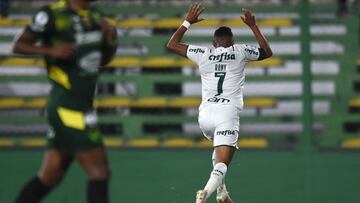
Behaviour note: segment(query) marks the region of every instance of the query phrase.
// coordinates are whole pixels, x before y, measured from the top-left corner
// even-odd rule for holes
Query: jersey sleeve
[[[244,56],[245,61],[253,61],[262,60],[264,57],[264,51],[262,49],[255,46],[247,45],[240,45],[241,49],[240,49],[242,52]]]
[[[205,55],[206,49],[208,48],[204,47],[192,45],[189,45],[187,51],[186,56],[192,61],[197,64],[199,64],[201,60]]]
[[[34,15],[30,24],[26,26],[25,30],[34,34],[40,37],[44,37],[43,36],[51,31],[52,19],[52,17],[51,12],[49,7],[43,7]]]

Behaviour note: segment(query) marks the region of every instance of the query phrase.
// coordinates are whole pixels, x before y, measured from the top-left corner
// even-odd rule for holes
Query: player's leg
[[[231,161],[235,151],[238,137],[239,122],[239,118],[237,110],[234,106],[229,106],[213,109],[211,114],[208,118],[214,117],[216,114],[216,118],[212,119],[216,122],[212,125],[216,126],[216,128],[213,132],[213,139],[215,150],[215,163],[209,179],[204,189],[199,191],[197,195],[197,203],[204,203],[208,197],[223,184],[227,170],[227,168]],[[231,200],[229,197],[225,199]]]
[[[43,160],[42,165],[37,175],[28,182],[24,186],[21,191],[16,198],[15,203],[37,203],[41,201],[54,187],[60,183],[69,166],[71,165],[73,158],[72,156],[65,155],[54,149],[50,149],[46,151]]]
[[[85,171],[87,175],[88,180],[87,191],[87,197],[88,203],[109,203],[108,196],[108,183],[110,176],[110,171],[106,154],[104,147],[100,147],[76,153],[75,157],[81,166]]]
[[[229,193],[227,190],[227,188],[225,182],[225,178],[222,183],[217,189],[217,194],[216,198],[218,203],[233,203],[232,199],[230,198]],[[216,161],[216,153],[215,148],[212,155],[212,163],[214,167],[217,162]]]
[[[225,192],[227,193],[226,185],[225,184],[225,180],[223,180],[223,183],[218,187],[217,191],[218,195],[219,193],[223,193]],[[217,162],[216,161],[216,152],[214,148],[212,155],[212,162],[213,168]]]
[[[217,146],[215,149],[216,159],[215,164],[212,171],[210,175],[210,177],[206,185],[203,190],[199,192],[198,196],[205,196],[202,198],[197,198],[200,199],[199,203],[205,202],[208,197],[223,184],[227,170],[227,168],[231,161],[236,148],[232,146],[227,146],[223,145],[221,146]]]

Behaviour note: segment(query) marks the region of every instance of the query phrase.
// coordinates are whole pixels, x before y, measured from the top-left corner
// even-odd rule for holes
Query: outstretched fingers
[[[205,9],[201,4],[198,4],[195,15],[196,15],[197,22],[204,20],[203,18],[199,18],[199,17],[203,12]]]
[[[188,13],[193,13],[195,8],[196,3],[190,5]]]
[[[196,3],[198,2],[194,3],[189,7],[188,15],[187,13],[186,19],[187,21],[191,23],[191,24],[196,23],[203,20],[204,19],[199,18],[199,17],[204,10],[204,8],[201,3]]]
[[[198,17],[205,9],[205,8],[201,6],[201,7],[198,8],[196,13]]]

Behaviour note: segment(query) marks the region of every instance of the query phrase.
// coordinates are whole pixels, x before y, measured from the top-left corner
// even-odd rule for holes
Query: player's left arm
[[[261,32],[256,23],[255,17],[250,10],[246,9],[243,9],[244,15],[245,16],[241,16],[242,21],[246,24],[247,24],[254,34],[261,49],[264,53],[261,53],[264,55],[258,60],[260,60],[271,57],[273,54],[268,42],[264,35]]]
[[[196,3],[191,5],[187,14],[186,19],[184,22],[176,31],[172,36],[169,41],[167,45],[167,49],[179,55],[186,57],[187,51],[189,45],[181,42],[182,39],[185,33],[188,29],[190,25],[199,22],[203,20],[202,18],[199,18],[200,14],[204,11],[204,9],[200,3]]]
[[[105,19],[101,22],[101,28],[104,36],[101,51],[102,51],[102,55],[101,64],[103,66],[109,63],[115,54],[117,49],[117,31],[115,27],[116,26],[113,26],[109,20]]]

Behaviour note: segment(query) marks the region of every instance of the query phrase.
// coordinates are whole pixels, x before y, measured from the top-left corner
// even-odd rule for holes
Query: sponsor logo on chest
[[[79,44],[100,43],[99,42],[101,41],[102,37],[102,33],[99,31],[95,31],[91,32],[86,32],[76,33],[75,37],[76,39],[76,43]]]

